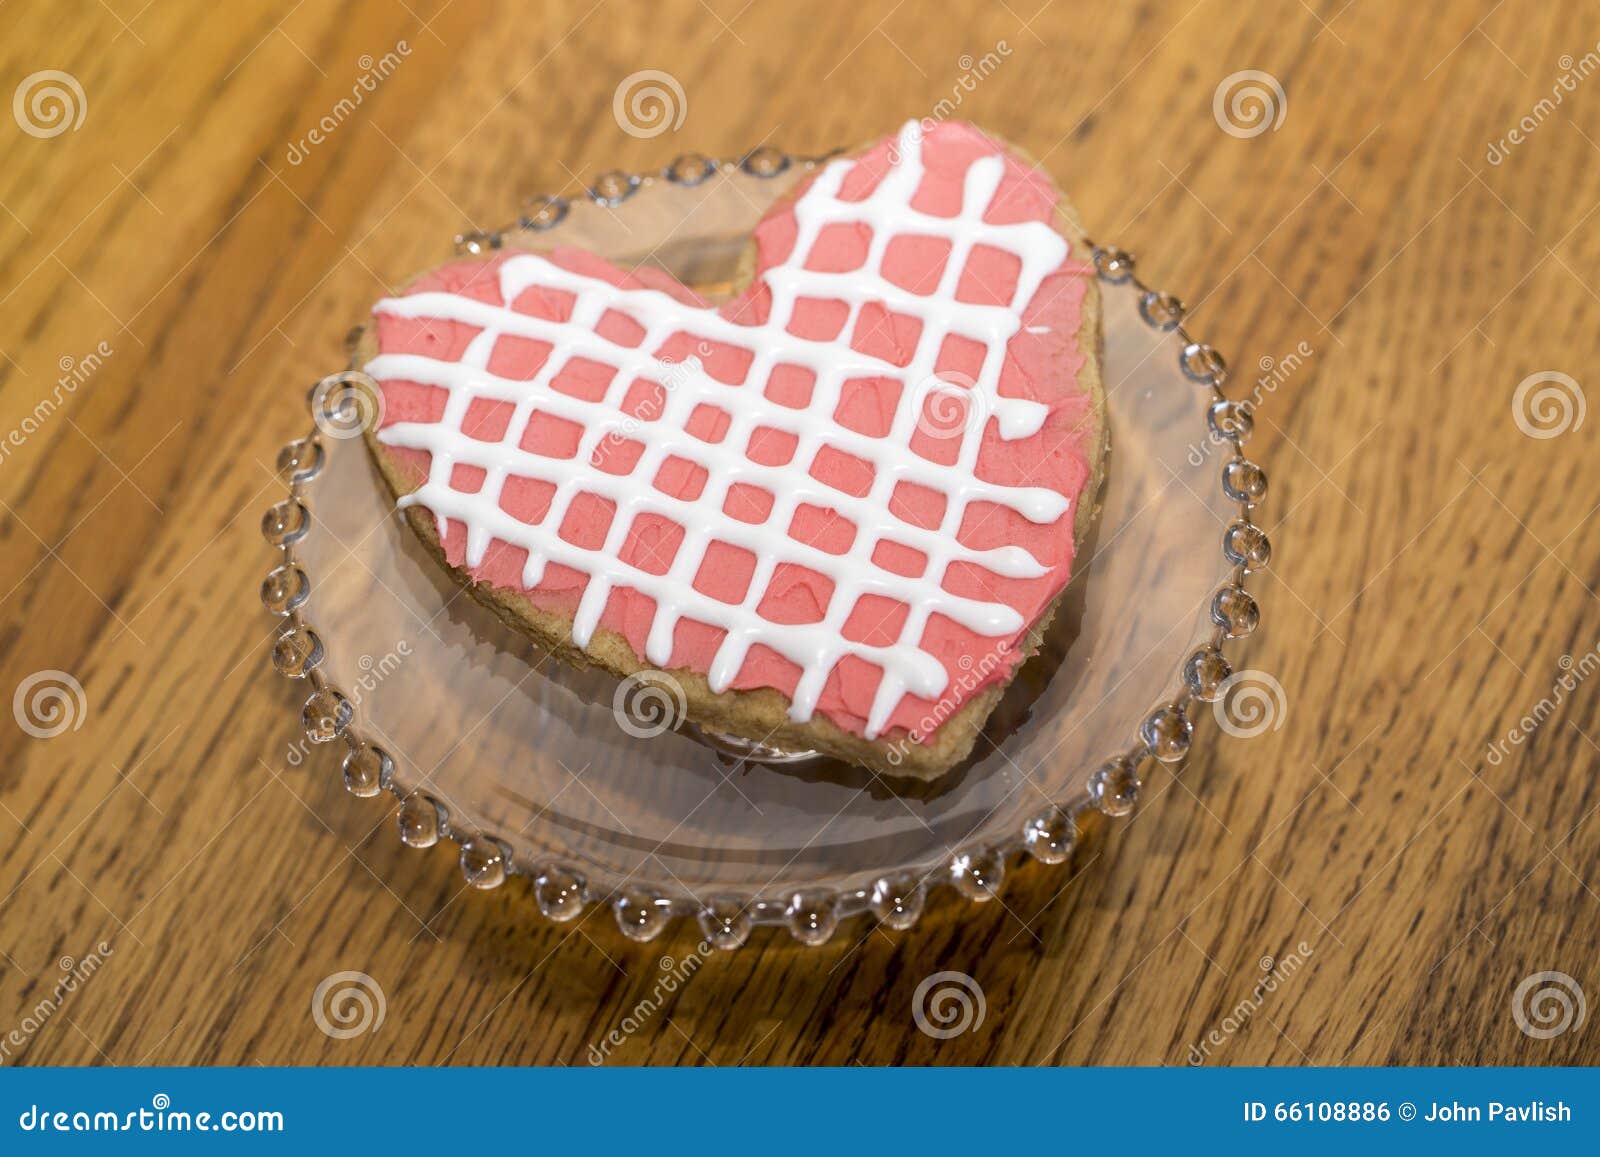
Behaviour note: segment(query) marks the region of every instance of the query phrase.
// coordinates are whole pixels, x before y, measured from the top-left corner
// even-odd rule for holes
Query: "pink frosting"
[[[993,483],[1050,488],[1075,502],[1055,524],[1036,524],[1009,509],[980,501],[970,505],[956,537],[974,550],[1020,544],[1050,570],[1038,579],[1005,578],[972,563],[953,562],[942,585],[953,593],[1012,606],[1032,625],[1068,583],[1073,561],[1073,516],[1092,471],[1090,443],[1099,436],[1079,379],[1084,360],[1078,340],[1089,270],[1069,258],[1036,292],[1006,350],[998,394],[1041,402],[1050,412],[1037,435],[1005,442],[991,419],[983,436],[976,475]],[[1058,196],[1050,181],[969,125],[949,121],[927,130],[923,147],[924,178],[912,205],[929,215],[956,216],[967,169],[978,158],[999,153],[1005,160],[1005,177],[985,219],[995,224],[1052,220]],[[935,613],[919,644],[948,670],[950,686],[937,703],[907,693],[890,716],[889,734],[905,733],[922,743],[971,696],[1010,676],[1021,659],[1021,631],[1006,640],[983,637]],[[540,608],[571,617],[588,579],[584,573],[551,563],[534,589],[521,586],[526,551],[496,539],[472,578],[521,592]],[[760,323],[771,305],[762,272],[787,260],[798,233],[793,208],[777,208],[756,228],[757,273],[746,293],[716,309],[733,322]],[[478,329],[463,323],[376,315],[379,351],[458,360]],[[816,710],[847,731],[862,735],[881,672],[866,659],[846,655],[828,677]],[[798,564],[782,564],[756,610],[773,622],[820,622],[832,592],[831,580]],[[886,279],[911,292],[929,293],[940,279],[948,242],[907,234],[889,244],[882,271]],[[847,382],[835,420],[864,434],[881,435],[888,430],[902,387],[887,378]],[[903,365],[910,362],[920,323],[868,304],[849,340],[854,349]],[[661,289],[688,303],[705,304],[666,274],[646,266],[627,273],[591,253],[565,247],[545,255],[564,269],[625,287]],[[406,292],[443,291],[500,305],[498,269],[510,254],[447,265],[422,277]],[[959,300],[1005,305],[1016,286],[1018,261],[1004,251],[979,247],[971,255],[957,294]],[[750,350],[679,332],[654,353],[666,362],[698,357],[711,377],[737,385],[751,360]],[[714,541],[694,583],[698,590],[729,603],[742,600],[756,559],[745,549]],[[647,514],[637,519],[620,554],[624,562],[664,574],[684,533],[673,521]],[[656,605],[621,575],[600,621],[642,655]],[[441,419],[446,391],[411,381],[384,381],[384,425]],[[860,599],[843,628],[847,639],[892,644],[908,611],[904,603],[869,594]],[[854,269],[866,254],[868,226],[825,227],[806,262],[809,268]],[[789,528],[793,538],[841,554],[853,540],[854,526],[835,511],[802,505]],[[792,696],[800,670],[768,647],[755,645],[732,683],[734,689],[773,688]],[[602,543],[615,509],[609,501],[584,493],[574,500],[558,532],[568,541],[593,548]],[[707,672],[724,632],[686,618],[677,625],[669,668]],[[864,495],[872,479],[872,464],[826,447],[809,467],[812,478],[843,492]],[[530,381],[552,353],[547,343],[502,336],[488,368],[502,377]],[[569,421],[536,412],[519,444],[534,453],[572,458],[582,431]],[[505,484],[500,506],[520,519],[535,524],[546,515],[553,486],[513,476]],[[788,330],[807,339],[832,340],[845,317],[844,303],[801,301]],[[927,488],[901,482],[890,509],[910,524],[937,529],[945,499]],[[552,388],[592,401],[603,397],[613,372],[599,363],[574,358],[553,381]],[[888,139],[863,155],[844,183],[841,198],[868,196],[892,161]],[[810,392],[810,372],[781,364],[766,383],[744,383],[788,404],[803,405]],[[705,487],[705,469],[671,458],[654,484],[671,495],[692,500]],[[462,422],[465,432],[491,441],[502,437],[512,406],[479,399]],[[976,378],[983,350],[972,340],[951,336],[939,356],[939,373]],[[511,304],[522,313],[567,321],[573,299],[565,292],[533,287]],[[640,418],[637,435],[650,438],[664,387],[641,379],[630,387],[623,407]],[[723,506],[729,516],[760,523],[772,506],[772,495],[750,484],[735,484]],[[639,441],[607,439],[594,456],[595,470],[626,474],[644,447]],[[913,548],[885,541],[876,548],[875,563],[891,572],[918,576],[924,556]],[[746,453],[757,462],[786,462],[794,437],[768,428],[751,439]],[[727,416],[703,405],[676,435],[717,442],[727,426]],[[637,346],[644,329],[613,310],[596,327],[609,339]],[[953,462],[957,441],[917,432],[912,449],[935,462]],[[465,528],[452,519],[442,544],[451,566],[465,563]],[[420,484],[428,474],[428,452],[387,447]],[[482,469],[458,465],[452,486],[471,490],[482,482]]]

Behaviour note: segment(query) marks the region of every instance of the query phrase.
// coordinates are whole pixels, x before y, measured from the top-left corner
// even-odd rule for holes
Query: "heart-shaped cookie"
[[[490,608],[567,659],[666,682],[697,724],[773,746],[816,748],[883,770],[931,777],[964,758],[1015,669],[1039,643],[1090,519],[1104,450],[1098,296],[1080,229],[1052,182],[1007,147],[966,124],[911,125],[897,136],[830,163],[767,214],[753,234],[753,277],[731,301],[712,306],[656,269],[623,270],[577,249],[501,253],[439,267],[376,306],[356,359],[383,390],[383,421],[367,442],[421,540]]]

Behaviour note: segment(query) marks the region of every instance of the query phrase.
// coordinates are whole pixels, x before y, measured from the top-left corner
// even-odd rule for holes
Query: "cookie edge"
[[[540,608],[520,592],[483,583],[448,562],[429,511],[415,506],[404,510],[405,519],[430,555],[454,581],[509,628],[534,641],[554,656],[579,668],[598,667],[621,679],[644,672],[668,675],[684,692],[686,720],[718,732],[782,748],[819,751],[886,775],[932,781],[948,773],[969,755],[992,712],[1025,663],[1036,653],[1078,571],[1074,569],[1062,591],[1047,605],[1024,639],[1021,658],[1008,677],[969,700],[938,727],[928,743],[908,742],[908,733],[896,730],[871,741],[835,724],[820,713],[802,724],[788,719],[789,698],[773,688],[713,691],[704,675],[687,668],[659,668],[638,658],[624,636],[606,627],[597,628],[586,648],[571,642],[571,618]],[[1087,439],[1092,473],[1075,500],[1073,564],[1081,563],[1081,548],[1098,513],[1109,448],[1103,376],[1104,340],[1100,287],[1093,271],[1093,252],[1073,205],[1051,179],[1059,197],[1054,214],[1057,230],[1068,240],[1071,256],[1088,269],[1078,339],[1083,362],[1077,383],[1089,393],[1094,426]],[[370,427],[362,435],[373,462],[395,501],[422,485],[399,467]],[[370,316],[361,325],[352,353],[352,368],[358,370],[378,354],[375,327]],[[534,244],[455,258],[444,264],[487,263],[510,251],[548,252],[557,246]],[[1043,171],[1030,155],[999,137],[982,134],[1022,163]],[[764,218],[799,196],[810,183],[804,180],[767,210]],[[840,157],[855,157],[881,144],[877,139]],[[402,293],[439,266],[435,266],[407,280]],[[741,272],[754,273],[752,259]]]

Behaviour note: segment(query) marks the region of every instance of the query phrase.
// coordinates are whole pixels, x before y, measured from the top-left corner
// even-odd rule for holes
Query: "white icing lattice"
[[[431,453],[430,476],[401,506],[420,505],[434,513],[442,540],[451,519],[466,528],[466,565],[478,567],[493,539],[527,550],[522,586],[534,589],[551,561],[589,576],[571,627],[574,643],[587,646],[615,586],[634,589],[656,602],[644,658],[660,668],[670,661],[677,622],[686,618],[727,632],[706,674],[714,691],[729,687],[753,645],[764,644],[801,668],[788,713],[796,722],[810,719],[829,675],[844,655],[860,656],[883,671],[864,732],[876,738],[907,691],[932,700],[948,687],[945,665],[919,645],[931,615],[944,615],[983,637],[1011,636],[1027,625],[1013,606],[959,596],[942,587],[951,562],[971,562],[1004,577],[1039,577],[1049,570],[1022,546],[971,549],[956,541],[969,502],[994,502],[1043,525],[1067,515],[1072,503],[1054,489],[1003,486],[975,477],[982,432],[991,417],[1006,441],[1036,435],[1049,412],[1042,404],[997,394],[1005,351],[1038,287],[1068,259],[1068,243],[1043,221],[998,225],[982,220],[1005,173],[1000,155],[982,156],[966,172],[961,210],[955,217],[933,217],[910,206],[924,172],[916,122],[901,131],[894,166],[864,201],[838,199],[854,161],[829,163],[794,207],[799,230],[788,261],[761,274],[773,301],[764,325],[741,324],[652,289],[624,289],[527,254],[510,257],[499,268],[500,305],[446,292],[420,292],[379,302],[374,311],[409,319],[450,321],[481,328],[457,362],[410,354],[379,354],[364,368],[374,379],[441,387],[449,395],[439,422],[397,422],[379,432],[382,443]],[[835,587],[820,623],[779,624],[756,613],[777,567],[787,561],[826,576]],[[907,292],[881,276],[889,242],[904,236],[937,237],[952,245],[939,284],[927,297]],[[861,309],[870,302],[922,322],[914,353],[905,367],[849,348]],[[889,377],[903,386],[889,431],[879,439],[842,426],[834,417],[846,381]],[[1009,251],[1021,262],[1013,295],[1005,307],[958,302],[955,291],[974,245]],[[958,391],[979,421],[961,423],[954,465],[935,463],[909,449],[925,405]],[[713,540],[749,550],[757,563],[743,600],[732,605],[695,590],[694,581]],[[619,558],[634,519],[646,513],[666,517],[685,531],[665,575],[654,574]],[[743,348],[753,356],[741,386],[714,380],[696,358],[666,365],[655,354],[678,334]],[[836,223],[865,225],[872,231],[866,265],[847,273],[803,268],[822,229]],[[895,643],[879,646],[847,640],[842,630],[860,597],[878,594],[910,607]],[[838,556],[794,539],[788,527],[802,503],[836,511],[856,527],[851,548]],[[612,501],[617,509],[599,550],[574,545],[557,532],[580,492]],[[536,411],[582,426],[576,456],[560,460],[523,450],[518,443]],[[850,314],[837,340],[814,342],[786,331],[800,298],[844,301]],[[488,371],[496,343],[507,336],[547,342],[553,349],[532,381],[507,380]],[[863,496],[842,492],[810,476],[813,458],[824,447],[842,451],[873,466],[871,489]],[[984,350],[982,367],[967,394],[934,376],[941,345],[949,334],[974,339]],[[937,531],[911,525],[890,511],[891,495],[902,480],[928,487],[947,499]],[[618,369],[602,399],[590,402],[550,388],[564,366],[580,356]],[[556,487],[545,517],[531,526],[500,507],[502,487],[514,475]],[[775,366],[801,366],[816,375],[808,405],[798,410],[773,401],[762,392]],[[688,460],[709,472],[704,488],[694,499],[679,499],[651,485],[668,457]],[[534,285],[571,294],[575,300],[566,322],[530,317],[509,305]],[[477,398],[515,407],[500,442],[465,435],[462,423]],[[742,482],[772,494],[772,510],[759,526],[734,518],[722,510],[730,487]],[[753,462],[744,450],[758,426],[793,434],[798,444],[784,466]],[[601,472],[591,463],[603,440],[622,435],[643,443],[644,451],[626,476]],[[880,541],[909,545],[928,559],[919,579],[884,570],[872,558]],[[643,424],[623,404],[636,380],[665,384],[665,404],[653,421]],[[730,416],[724,437],[712,444],[684,431],[691,414],[704,403]],[[614,310],[645,330],[636,348],[597,334],[601,317]],[[475,493],[451,485],[455,465],[480,466],[487,475]]]

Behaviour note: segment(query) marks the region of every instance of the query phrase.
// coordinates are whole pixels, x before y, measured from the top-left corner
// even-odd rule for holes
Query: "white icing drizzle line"
[[[802,669],[788,713],[797,723],[811,719],[828,676],[845,654],[868,660],[883,671],[864,732],[876,739],[907,691],[930,700],[945,692],[949,674],[919,643],[931,616],[938,613],[985,637],[1010,636],[1026,624],[1010,605],[966,598],[942,589],[951,562],[971,562],[1006,577],[1039,577],[1049,569],[1018,545],[977,551],[956,540],[969,502],[996,502],[1041,525],[1065,516],[1072,503],[1053,489],[1002,486],[975,477],[983,427],[960,430],[956,464],[939,466],[909,448],[944,338],[953,333],[980,342],[986,352],[972,401],[1007,441],[1037,434],[1049,412],[1042,404],[997,394],[1005,351],[1043,279],[1066,261],[1069,245],[1043,221],[998,226],[982,220],[1005,172],[1000,155],[980,157],[966,172],[961,212],[952,218],[928,216],[910,205],[923,177],[919,128],[913,121],[900,131],[896,163],[865,201],[837,198],[853,160],[829,163],[794,207],[799,230],[789,261],[762,273],[773,305],[765,325],[740,324],[655,290],[622,288],[563,269],[536,255],[512,256],[499,267],[501,306],[450,293],[425,292],[379,301],[374,312],[482,327],[456,363],[414,354],[380,354],[364,367],[372,378],[441,387],[449,396],[437,423],[397,423],[379,432],[382,443],[431,453],[430,477],[399,505],[421,505],[435,514],[441,539],[451,518],[467,529],[466,563],[476,569],[496,538],[529,552],[521,583],[535,589],[550,561],[590,576],[571,626],[575,644],[588,645],[614,587],[633,588],[656,602],[644,658],[660,668],[670,662],[675,625],[684,617],[727,632],[706,674],[713,690],[726,690],[741,669],[751,646],[763,643]],[[756,613],[778,564],[797,563],[830,579],[835,588],[820,623],[779,625]],[[906,234],[946,239],[952,246],[939,286],[928,296],[913,295],[886,281],[879,272],[890,240]],[[878,439],[844,428],[833,419],[845,382],[863,376],[896,379],[903,387],[888,435]],[[871,302],[922,321],[916,350],[905,368],[849,348],[861,309]],[[1019,257],[1018,283],[1009,306],[958,303],[954,295],[969,254],[980,243]],[[652,353],[676,333],[744,348],[754,355],[742,387],[708,377],[697,359],[665,364]],[[712,540],[741,547],[756,556],[755,573],[741,603],[725,604],[692,586]],[[684,538],[665,574],[655,575],[618,558],[634,520],[644,512],[664,516],[685,529]],[[824,226],[865,223],[873,234],[864,268],[839,274],[802,268]],[[904,603],[910,610],[895,642],[883,647],[848,641],[841,631],[860,597],[872,593]],[[803,503],[835,510],[857,527],[851,548],[836,557],[788,534],[795,511]],[[574,498],[583,491],[612,501],[617,509],[600,550],[575,546],[557,533]],[[578,423],[584,431],[573,459],[554,459],[524,451],[518,444],[535,410]],[[807,471],[824,446],[867,460],[875,472],[869,493],[859,498],[818,482]],[[503,335],[534,338],[553,347],[532,381],[507,380],[487,371],[495,345]],[[818,343],[786,332],[799,298],[843,300],[849,313],[838,340]],[[890,498],[900,480],[927,486],[946,495],[944,517],[936,531],[909,525],[890,512]],[[550,383],[574,356],[618,367],[602,400],[590,403],[553,390]],[[502,486],[512,474],[555,485],[548,512],[537,526],[522,522],[500,508]],[[804,366],[816,375],[808,406],[799,410],[776,404],[762,393],[775,365]],[[684,501],[657,490],[651,482],[669,455],[689,460],[709,471],[700,496]],[[469,438],[460,426],[477,398],[513,403],[514,411],[499,443]],[[509,304],[532,285],[570,293],[576,298],[568,322],[547,321],[516,312]],[[739,481],[759,486],[773,495],[772,511],[761,526],[739,521],[722,511],[730,487]],[[762,426],[793,434],[798,443],[788,464],[764,467],[744,456],[750,434]],[[591,463],[602,441],[610,435],[634,438],[646,447],[629,475],[606,474]],[[911,546],[928,557],[923,575],[915,580],[877,567],[871,555],[883,540]],[[644,425],[621,408],[636,379],[660,383],[671,381],[661,414]],[[728,431],[716,445],[689,436],[684,425],[702,402],[729,415]],[[646,334],[637,348],[615,344],[594,332],[603,314],[614,310],[641,325]],[[482,467],[487,475],[477,493],[462,493],[449,484],[457,464]]]

